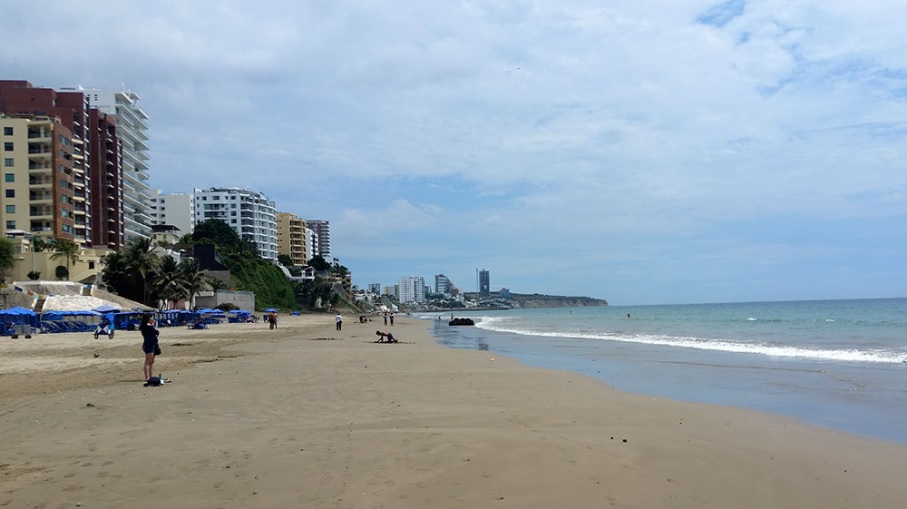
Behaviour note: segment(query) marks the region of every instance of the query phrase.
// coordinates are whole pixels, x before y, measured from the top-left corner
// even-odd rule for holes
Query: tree
[[[326,272],[331,269],[331,265],[320,255],[315,255],[308,263],[309,266],[313,267],[316,272]]]
[[[56,260],[61,258],[65,259],[66,265],[66,279],[68,279],[70,271],[71,264],[78,261],[80,248],[77,244],[71,241],[62,239],[58,239],[53,242],[52,249],[56,252],[49,258],[52,260]],[[59,273],[57,275],[59,278]]]
[[[212,289],[214,291],[222,290],[227,289],[227,284],[220,279],[206,275],[205,277],[207,283]]]
[[[64,265],[58,265],[55,270],[55,275],[58,280],[68,280],[69,274],[69,270]]]
[[[168,255],[161,260],[154,274],[151,284],[156,296],[164,301],[166,309],[172,309],[172,302],[180,299],[186,293],[179,272],[177,263],[172,256]]]
[[[5,275],[8,270],[14,267],[16,258],[15,245],[12,241],[6,238],[0,238],[0,282],[5,282]]]
[[[152,252],[153,246],[150,238],[143,238],[132,242],[127,248],[126,258],[128,267],[134,271],[141,279],[142,296],[142,302],[148,305],[149,297],[149,279],[154,273],[160,261],[158,257]]]
[[[42,252],[47,249],[51,248],[53,244],[53,240],[47,241],[39,237],[32,237],[32,250],[35,252]]]
[[[192,235],[192,239],[194,243],[211,243],[223,248],[235,251],[241,250],[242,240],[233,228],[223,221],[215,219],[210,219],[196,225]]]
[[[190,307],[194,308],[195,304],[194,299],[195,295],[204,288],[207,282],[207,278],[203,270],[202,271],[197,260],[193,258],[187,258],[180,261],[178,268],[179,276]]]
[[[293,262],[290,256],[285,254],[278,254],[278,262],[282,265],[289,268],[294,266]]]
[[[125,252],[113,252],[105,256],[102,261],[103,267],[101,274],[101,279],[103,284],[116,293],[129,299],[137,301],[141,299],[141,289],[136,275],[131,269]]]

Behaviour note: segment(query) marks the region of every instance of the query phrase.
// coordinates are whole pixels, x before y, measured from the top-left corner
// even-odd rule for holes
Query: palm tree
[[[79,258],[79,253],[80,249],[79,245],[71,241],[62,239],[58,239],[53,242],[52,248],[55,252],[49,259],[55,260],[60,258],[64,258],[66,262],[66,279],[69,280],[70,267],[71,263],[75,263]]]
[[[166,309],[172,309],[172,302],[177,300],[185,294],[185,289],[182,283],[177,264],[173,257],[168,255],[162,259],[151,281],[151,286],[157,297],[164,301]]]
[[[142,288],[143,303],[147,304],[149,300],[149,280],[157,268],[160,262],[160,258],[151,251],[154,247],[150,238],[143,238],[132,242],[128,247],[126,257],[128,261],[128,266],[141,278]]]
[[[201,269],[197,260],[193,258],[186,258],[180,261],[178,268],[179,276],[189,304],[190,308],[194,308],[194,296],[205,287],[207,282],[207,278],[203,270]]]

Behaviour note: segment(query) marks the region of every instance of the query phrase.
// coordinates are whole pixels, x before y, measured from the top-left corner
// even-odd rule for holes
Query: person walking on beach
[[[390,316],[390,325],[393,326],[394,324],[394,313],[391,313]]]
[[[153,317],[149,312],[142,316],[139,327],[143,340],[142,350],[145,356],[143,372],[147,386],[148,381],[152,376],[155,357],[161,353],[159,346],[159,332],[155,327],[155,323]]]
[[[337,331],[341,331],[343,322],[342,315],[339,313],[335,316],[336,328]]]
[[[385,310],[384,315],[384,325],[387,326],[388,324],[388,314]]]
[[[272,330],[277,328],[277,316],[276,312],[272,311],[273,312],[270,312],[268,316],[269,328]]]

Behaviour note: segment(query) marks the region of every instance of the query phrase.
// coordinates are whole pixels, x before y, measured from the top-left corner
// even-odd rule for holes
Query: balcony
[[[53,193],[48,192],[44,192],[40,193],[35,192],[29,194],[29,202],[32,204],[41,204],[45,203],[52,204],[54,201],[54,197]]]
[[[30,211],[29,216],[31,220],[39,220],[52,221],[54,217],[53,208],[49,207],[41,207],[37,208],[32,208]]]

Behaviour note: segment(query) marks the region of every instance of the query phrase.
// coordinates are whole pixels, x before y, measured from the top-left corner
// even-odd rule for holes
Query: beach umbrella
[[[278,310],[274,308],[268,308],[264,310],[265,312],[269,313],[273,312],[277,312]]]

